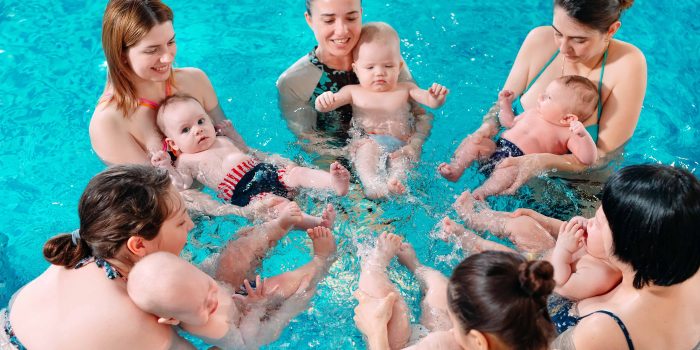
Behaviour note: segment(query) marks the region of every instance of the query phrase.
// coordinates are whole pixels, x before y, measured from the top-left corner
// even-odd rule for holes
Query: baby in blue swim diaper
[[[161,151],[153,155],[151,161],[153,165],[167,169],[173,182],[178,189],[183,190],[191,187],[194,179],[208,187],[216,190],[219,197],[228,203],[242,207],[250,205],[256,211],[254,216],[269,219],[269,211],[274,216],[290,203],[293,189],[300,188],[329,189],[342,196],[348,193],[350,173],[337,162],[331,164],[329,172],[303,167],[289,162],[276,164],[261,161],[251,154],[240,149],[227,136],[218,136],[216,128],[224,135],[231,135],[233,129],[229,120],[215,127],[202,106],[194,97],[182,95],[173,95],[163,101],[157,113],[157,125],[163,133],[170,148],[179,154],[173,164],[168,153]],[[336,215],[333,206],[328,204],[320,217],[306,215],[296,228],[305,229],[320,226],[332,227]],[[271,203],[271,208],[257,204],[264,203]]]
[[[353,52],[353,68],[359,80],[359,85],[347,85],[335,93],[328,91],[318,96],[314,107],[320,112],[328,112],[348,104],[352,104],[353,116],[352,121],[355,131],[350,144],[351,159],[364,188],[365,194],[371,198],[380,198],[392,193],[399,194],[405,192],[404,181],[409,168],[412,155],[408,155],[401,151],[415,133],[410,101],[414,101],[432,108],[438,108],[444,104],[448,89],[441,85],[435,83],[427,90],[422,89],[412,82],[398,82],[399,74],[404,63],[401,56],[399,38],[395,30],[386,23],[377,22],[365,24],[362,29],[359,41]],[[381,173],[387,171],[388,180],[382,180]]]
[[[585,77],[571,75],[561,77],[551,82],[539,97],[537,107],[528,110],[516,117],[511,107],[514,97],[513,91],[504,90],[499,93],[499,121],[506,129],[496,142],[477,133],[471,135],[463,141],[455,152],[450,163],[439,164],[438,171],[450,181],[457,181],[465,169],[475,160],[481,161],[482,165],[480,170],[490,177],[478,188],[473,192],[474,198],[481,199],[509,188],[516,176],[509,170],[518,171],[514,169],[494,169],[498,162],[508,157],[518,157],[526,154],[541,153],[561,154],[572,153],[581,163],[589,165],[597,159],[597,146],[583,124],[595,112],[598,102],[597,87]]]
[[[158,317],[157,323],[178,325],[184,330],[212,345],[225,349],[257,349],[276,340],[292,318],[307,308],[316,286],[334,261],[335,239],[328,228],[317,227],[307,230],[313,244],[313,259],[307,264],[295,270],[262,280],[257,276],[254,288],[248,280],[244,280],[247,295],[236,294],[229,284],[217,281],[188,262],[170,253],[160,252],[149,254],[136,263],[130,272],[127,287],[129,296],[139,308]],[[234,254],[240,259],[240,253],[224,250],[222,257]],[[222,270],[220,265],[217,275]]]

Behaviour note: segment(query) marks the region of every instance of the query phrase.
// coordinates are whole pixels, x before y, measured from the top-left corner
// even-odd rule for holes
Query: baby
[[[334,238],[327,227],[317,227],[307,231],[313,242],[314,256],[311,262],[295,270],[262,281],[257,276],[255,288],[245,279],[246,296],[235,294],[228,284],[218,282],[186,261],[170,253],[160,252],[149,254],[138,262],[130,272],[127,286],[128,294],[139,308],[158,317],[158,323],[175,325],[213,345],[226,349],[256,349],[277,339],[290,320],[305,309],[314,292],[315,286],[332,264],[335,251]],[[234,253],[224,251],[223,255]]]
[[[497,163],[506,157],[518,157],[526,154],[539,153],[565,154],[570,151],[580,162],[589,165],[595,161],[597,156],[596,144],[582,123],[594,113],[597,106],[598,98],[597,88],[591,81],[583,77],[571,75],[558,78],[550,83],[543,94],[539,96],[537,108],[528,110],[515,118],[511,106],[514,96],[512,91],[504,90],[499,93],[499,103],[500,107],[499,122],[507,129],[495,143],[490,139],[478,133],[472,134],[461,143],[453,156],[451,163],[443,163],[437,168],[441,175],[451,181],[457,181],[465,169],[475,160],[483,160],[487,163],[480,169],[489,176]],[[473,193],[476,198],[482,199],[489,195],[501,192],[510,186],[515,175],[498,168],[488,180]]]
[[[604,294],[619,284],[623,273],[609,262],[600,230],[594,221],[600,220],[599,213],[592,220],[576,216],[567,222],[540,223],[530,216],[514,216],[510,214],[491,210],[485,202],[476,202],[469,192],[464,192],[455,205],[457,212],[471,228],[481,231],[490,231],[493,235],[509,237],[520,251],[541,252],[551,247],[549,242],[556,235],[556,242],[553,250],[544,254],[544,258],[554,265],[555,292],[571,300],[579,300]],[[451,236],[459,237],[463,250],[472,253],[488,250],[515,251],[510,248],[490,240],[486,240],[446,217],[442,224],[442,232],[444,240]],[[541,248],[537,249],[534,231],[538,229],[545,232],[539,244]],[[548,232],[557,229],[559,232]]]
[[[173,95],[162,102],[157,114],[157,125],[166,137],[166,141],[173,151],[179,154],[174,166],[166,152],[155,153],[151,160],[154,165],[168,170],[175,185],[180,189],[188,189],[195,179],[208,187],[216,190],[220,198],[236,206],[244,207],[264,197],[271,196],[277,197],[277,210],[289,204],[290,190],[296,188],[332,189],[340,196],[347,194],[349,186],[349,173],[343,166],[336,162],[330,165],[330,173],[291,164],[281,167],[268,163],[264,163],[238,148],[229,138],[223,136],[217,137],[215,126],[198,101],[191,96]],[[335,212],[332,206],[328,205],[320,218],[306,215],[298,228],[305,229],[322,225],[330,228],[335,218]],[[222,134],[229,135],[234,133],[231,123],[227,121],[218,126]]]
[[[410,112],[412,100],[432,108],[438,108],[444,104],[448,89],[438,84],[433,84],[429,90],[421,89],[411,82],[397,82],[403,63],[398,35],[387,23],[368,23],[362,27],[360,39],[353,52],[353,68],[359,80],[359,85],[349,85],[342,88],[336,93],[328,91],[317,97],[314,107],[321,112],[327,112],[348,104],[352,104],[353,114],[353,123],[359,135],[351,141],[351,157],[367,196],[371,198],[380,198],[390,193],[402,193],[406,190],[403,184],[409,165],[409,158],[399,150],[408,143],[414,133],[412,116]],[[381,181],[380,170],[386,166],[389,181]]]

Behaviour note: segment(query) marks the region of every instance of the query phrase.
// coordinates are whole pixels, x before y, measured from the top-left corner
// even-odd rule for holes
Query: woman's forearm
[[[389,350],[388,332],[385,327],[377,330],[371,334],[367,334],[367,341],[368,349],[373,350]]]

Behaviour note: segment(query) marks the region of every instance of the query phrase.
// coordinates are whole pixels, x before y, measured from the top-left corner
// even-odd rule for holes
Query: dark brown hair
[[[565,10],[568,15],[580,23],[604,33],[608,31],[610,25],[619,20],[622,12],[633,5],[634,0],[554,0],[555,7],[559,7]]]
[[[518,254],[498,251],[488,251],[469,256],[455,268],[448,284],[448,305],[465,331],[474,330],[492,334],[513,349],[532,350],[547,349],[554,335],[554,329],[546,308],[546,299],[555,287],[552,265],[545,261],[528,261]]]
[[[131,80],[133,71],[125,59],[128,49],[137,44],[156,25],[169,21],[173,21],[173,12],[168,6],[158,0],[110,0],[103,16],[102,37],[102,45],[108,67],[109,76],[108,80],[114,90],[112,98],[121,112],[126,116],[129,111],[137,107],[138,103],[138,96],[136,96],[136,88]],[[171,68],[168,84],[174,85],[174,80]]]
[[[80,223],[78,244],[73,243],[72,234],[61,234],[50,239],[45,243],[43,251],[45,259],[52,264],[61,266],[72,267],[83,258],[90,256],[105,258],[114,258],[120,249],[131,236],[139,236],[152,241],[157,235],[163,222],[176,210],[170,193],[171,183],[167,171],[144,165],[121,165],[111,167],[98,174],[90,180],[79,201],[78,211]]]

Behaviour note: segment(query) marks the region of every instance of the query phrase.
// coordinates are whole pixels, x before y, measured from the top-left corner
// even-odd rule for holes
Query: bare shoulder
[[[177,85],[185,85],[201,83],[210,81],[208,77],[204,71],[198,68],[192,67],[188,67],[184,68],[180,68],[175,70],[175,77]]]
[[[532,29],[528,34],[525,39],[523,43],[523,47],[538,47],[542,48],[557,47],[553,39],[554,31],[551,26],[540,26]]]
[[[115,103],[103,102],[96,106],[95,110],[91,118],[89,126],[89,132],[91,136],[98,136],[98,134],[107,133],[111,133],[118,129],[122,131],[125,117],[122,112],[117,109]]]
[[[573,341],[577,349],[622,349],[628,347],[623,333],[616,321],[608,315],[601,313],[595,313],[581,320],[573,331]]]
[[[617,66],[619,66],[617,71],[625,71],[621,75],[628,79],[628,73],[633,73],[641,69],[646,70],[646,59],[642,51],[631,43],[624,42],[624,41],[615,40],[610,44],[608,62]]]

